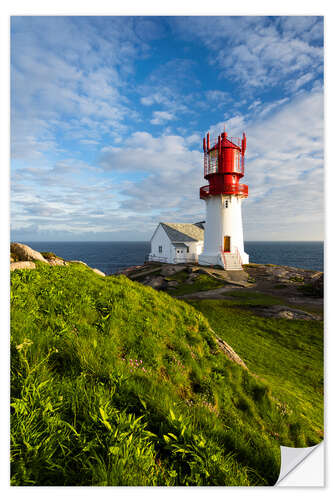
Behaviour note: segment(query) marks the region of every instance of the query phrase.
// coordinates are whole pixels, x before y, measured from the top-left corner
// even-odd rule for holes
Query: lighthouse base
[[[239,257],[233,253],[224,253],[224,259],[221,253],[207,253],[203,252],[203,253],[199,255],[198,260],[199,265],[206,266],[219,266],[226,270],[241,270],[243,265],[249,263],[249,255],[244,252],[239,253],[240,258],[241,262],[239,261]]]
[[[204,253],[204,252],[198,256],[198,264],[204,266],[215,266],[215,265],[224,267],[223,266],[223,265],[221,257],[221,253],[216,254],[212,254]]]

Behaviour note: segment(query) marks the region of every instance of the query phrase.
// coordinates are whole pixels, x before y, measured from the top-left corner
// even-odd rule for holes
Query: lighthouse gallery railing
[[[228,184],[223,186],[223,194],[232,194],[244,196],[248,196],[248,187],[249,186],[240,184],[236,185],[230,184]],[[211,195],[220,194],[220,190],[215,192],[214,186],[207,185],[200,188],[200,198],[202,199],[206,198]]]

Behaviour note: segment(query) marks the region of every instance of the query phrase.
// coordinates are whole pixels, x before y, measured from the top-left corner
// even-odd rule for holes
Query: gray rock
[[[179,285],[178,281],[174,280],[170,280],[169,282],[168,280],[168,288],[174,288],[178,286]]]
[[[319,276],[315,276],[310,282],[313,288],[315,295],[318,295],[319,297],[323,297],[324,291],[324,276],[322,272]]]
[[[20,261],[18,262],[14,262],[10,264],[10,270],[13,271],[17,269],[34,269],[36,268],[36,264],[34,262],[30,261]]]
[[[48,262],[41,254],[41,253],[33,249],[26,245],[13,242],[15,243],[11,243],[10,247],[10,251],[20,259],[20,261],[31,261],[35,260],[47,263]]]
[[[82,264],[88,267],[88,266],[85,262],[78,260],[72,260],[67,262],[72,263],[77,263]]]
[[[48,263],[52,266],[58,266],[58,265],[62,266],[66,265],[66,263],[63,259],[55,257],[51,257],[53,258],[47,259]]]
[[[154,277],[148,281],[147,282],[146,284],[151,287],[155,289],[161,289],[164,284],[164,278],[161,276],[156,276],[158,277]]]
[[[164,265],[160,272],[162,276],[171,276],[186,269],[186,266],[167,265]]]
[[[232,348],[232,347],[219,337],[215,336],[215,339],[219,347],[229,359],[241,366],[245,369],[247,370],[248,369],[245,363]]]
[[[296,314],[288,310],[283,310],[285,311],[281,311],[276,314],[276,317],[287,319],[294,319]]]

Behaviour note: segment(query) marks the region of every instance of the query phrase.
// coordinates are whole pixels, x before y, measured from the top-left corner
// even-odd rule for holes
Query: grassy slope
[[[323,429],[323,323],[319,321],[290,320],[273,318],[265,318],[254,314],[248,306],[282,304],[282,300],[263,294],[246,290],[228,293],[235,297],[235,301],[207,300],[189,302],[206,316],[214,330],[230,344],[247,364],[250,370],[268,383],[273,393],[282,403],[285,410],[299,415],[303,422],[302,426],[309,426],[312,432],[306,431],[304,438],[300,440],[299,446],[305,446],[310,442],[316,442],[322,437]]]
[[[67,267],[52,267],[40,265],[37,270],[22,270],[11,273],[11,364],[12,368],[11,461],[11,480],[13,485],[231,485],[274,484],[279,474],[280,443],[289,446],[297,446],[307,432],[297,415],[286,413],[280,403],[271,397],[269,388],[245,370],[231,362],[216,348],[212,332],[205,317],[185,303],[131,281],[124,277],[102,278],[83,266],[74,264]]]

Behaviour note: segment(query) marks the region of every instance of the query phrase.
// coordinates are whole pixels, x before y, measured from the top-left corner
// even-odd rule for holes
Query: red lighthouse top
[[[244,176],[244,159],[246,147],[246,137],[244,132],[242,139],[236,138],[228,138],[225,131],[212,141],[212,147],[210,144],[209,132],[203,140],[204,160],[204,177],[209,181],[209,185],[200,188],[200,198],[204,199],[211,195],[223,194],[228,195],[237,195],[243,197],[248,197],[248,185],[239,184],[239,179]]]

